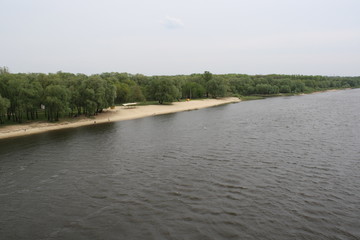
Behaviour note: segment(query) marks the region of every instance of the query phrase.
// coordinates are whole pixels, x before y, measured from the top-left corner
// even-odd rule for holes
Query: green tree
[[[109,107],[113,104],[115,96],[115,87],[108,85],[108,83],[98,75],[93,75],[83,81],[80,91],[80,97],[82,105],[84,109],[84,113],[88,116],[94,115],[100,112],[105,108]]]
[[[305,88],[305,84],[301,81],[297,80],[297,81],[292,82],[291,86],[289,87],[291,87],[291,91],[294,93],[299,93],[304,92]]]
[[[186,98],[199,98],[204,97],[206,91],[204,87],[198,83],[194,82],[187,81],[182,87],[182,96]]]
[[[288,85],[281,85],[279,91],[281,93],[291,93],[291,87]]]
[[[115,102],[116,94],[116,88],[113,84],[109,83],[106,83],[105,95],[106,101],[106,107],[105,105],[106,109],[108,107],[114,106]]]
[[[131,87],[130,86],[130,90],[128,96],[128,101],[131,102],[141,102],[145,101],[145,98],[140,87],[141,86],[135,85]]]
[[[224,79],[220,78],[214,78],[208,81],[206,87],[208,95],[209,94],[214,98],[220,97],[224,97],[226,95],[227,91],[227,85]]]
[[[256,93],[259,94],[270,94],[271,92],[271,88],[273,87],[269,84],[264,84],[260,83],[262,84],[257,84],[255,90],[256,88]]]
[[[128,101],[129,96],[130,92],[130,88],[128,84],[124,83],[117,83],[115,84],[116,90],[116,97],[115,102],[118,103],[124,103]]]
[[[6,116],[8,109],[10,106],[10,102],[7,98],[3,98],[0,93],[0,124],[3,124],[5,122]]]
[[[45,98],[44,103],[46,111],[48,117],[48,121],[58,121],[60,117],[61,116],[65,114],[69,111],[69,92],[64,86],[58,85],[49,85],[45,90]]]
[[[23,91],[23,99],[25,104],[25,108],[27,120],[34,120],[38,118],[38,112],[37,112],[41,104],[41,102],[43,95],[43,90],[40,83],[36,79],[28,79],[28,80],[25,85],[25,89]],[[28,77],[29,78],[29,74]]]
[[[209,95],[209,92],[208,87],[209,83],[212,79],[213,75],[209,71],[205,71],[203,74],[204,84],[206,87],[206,96],[208,99]],[[215,83],[210,83],[210,85],[212,85]]]
[[[12,75],[8,82],[7,90],[8,96],[4,96],[10,100],[10,106],[8,114],[8,119],[13,118],[11,119],[15,122],[21,123],[23,120],[24,115],[26,110],[28,106],[27,99],[27,88],[28,86],[26,77],[24,75],[16,74],[17,75]]]
[[[150,97],[151,95],[154,100],[155,100],[162,104],[165,102],[171,102],[179,98],[180,93],[179,91],[171,80],[154,78],[151,82],[148,89]]]

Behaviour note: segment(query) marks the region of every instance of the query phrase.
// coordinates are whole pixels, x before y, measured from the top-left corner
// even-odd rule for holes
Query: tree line
[[[90,75],[59,72],[46,74],[42,73],[10,73],[6,67],[0,67],[0,124],[11,121],[19,123],[28,120],[34,120],[39,119],[39,113],[44,114],[48,121],[57,121],[62,117],[74,117],[80,115],[92,116],[111,106],[127,102],[157,101],[161,104],[188,98],[192,99],[210,97],[214,98],[228,96],[270,95],[283,94],[293,94],[339,88],[353,88],[360,87],[360,77],[337,77],[290,75],[258,75],[230,74],[216,75],[207,71],[199,74],[168,76],[147,76],[140,74],[119,73],[113,72]]]

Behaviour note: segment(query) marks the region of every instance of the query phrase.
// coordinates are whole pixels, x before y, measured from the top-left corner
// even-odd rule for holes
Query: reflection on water
[[[252,101],[200,110],[59,131],[0,141],[0,236],[4,239],[360,239],[359,207],[360,191],[360,121],[360,89],[327,93]]]

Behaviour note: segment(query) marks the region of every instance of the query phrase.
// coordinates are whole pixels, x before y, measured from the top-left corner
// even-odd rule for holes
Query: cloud
[[[183,28],[184,26],[183,21],[182,23],[181,19],[176,18],[168,16],[167,15],[164,21],[162,21],[162,24],[165,28],[170,29],[176,29]]]

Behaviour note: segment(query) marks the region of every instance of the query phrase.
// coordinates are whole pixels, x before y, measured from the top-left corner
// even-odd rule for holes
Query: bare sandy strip
[[[197,100],[193,100],[186,102],[175,102],[170,105],[157,105],[137,106],[134,108],[126,108],[118,106],[113,109],[107,109],[102,113],[92,118],[77,118],[72,121],[63,121],[56,123],[37,122],[28,124],[22,124],[3,127],[0,127],[0,139],[21,136],[45,132],[47,131],[84,126],[109,122],[120,121],[141,118],[151,116],[198,109],[216,106],[231,103],[239,102],[240,98],[230,97],[229,98]]]

